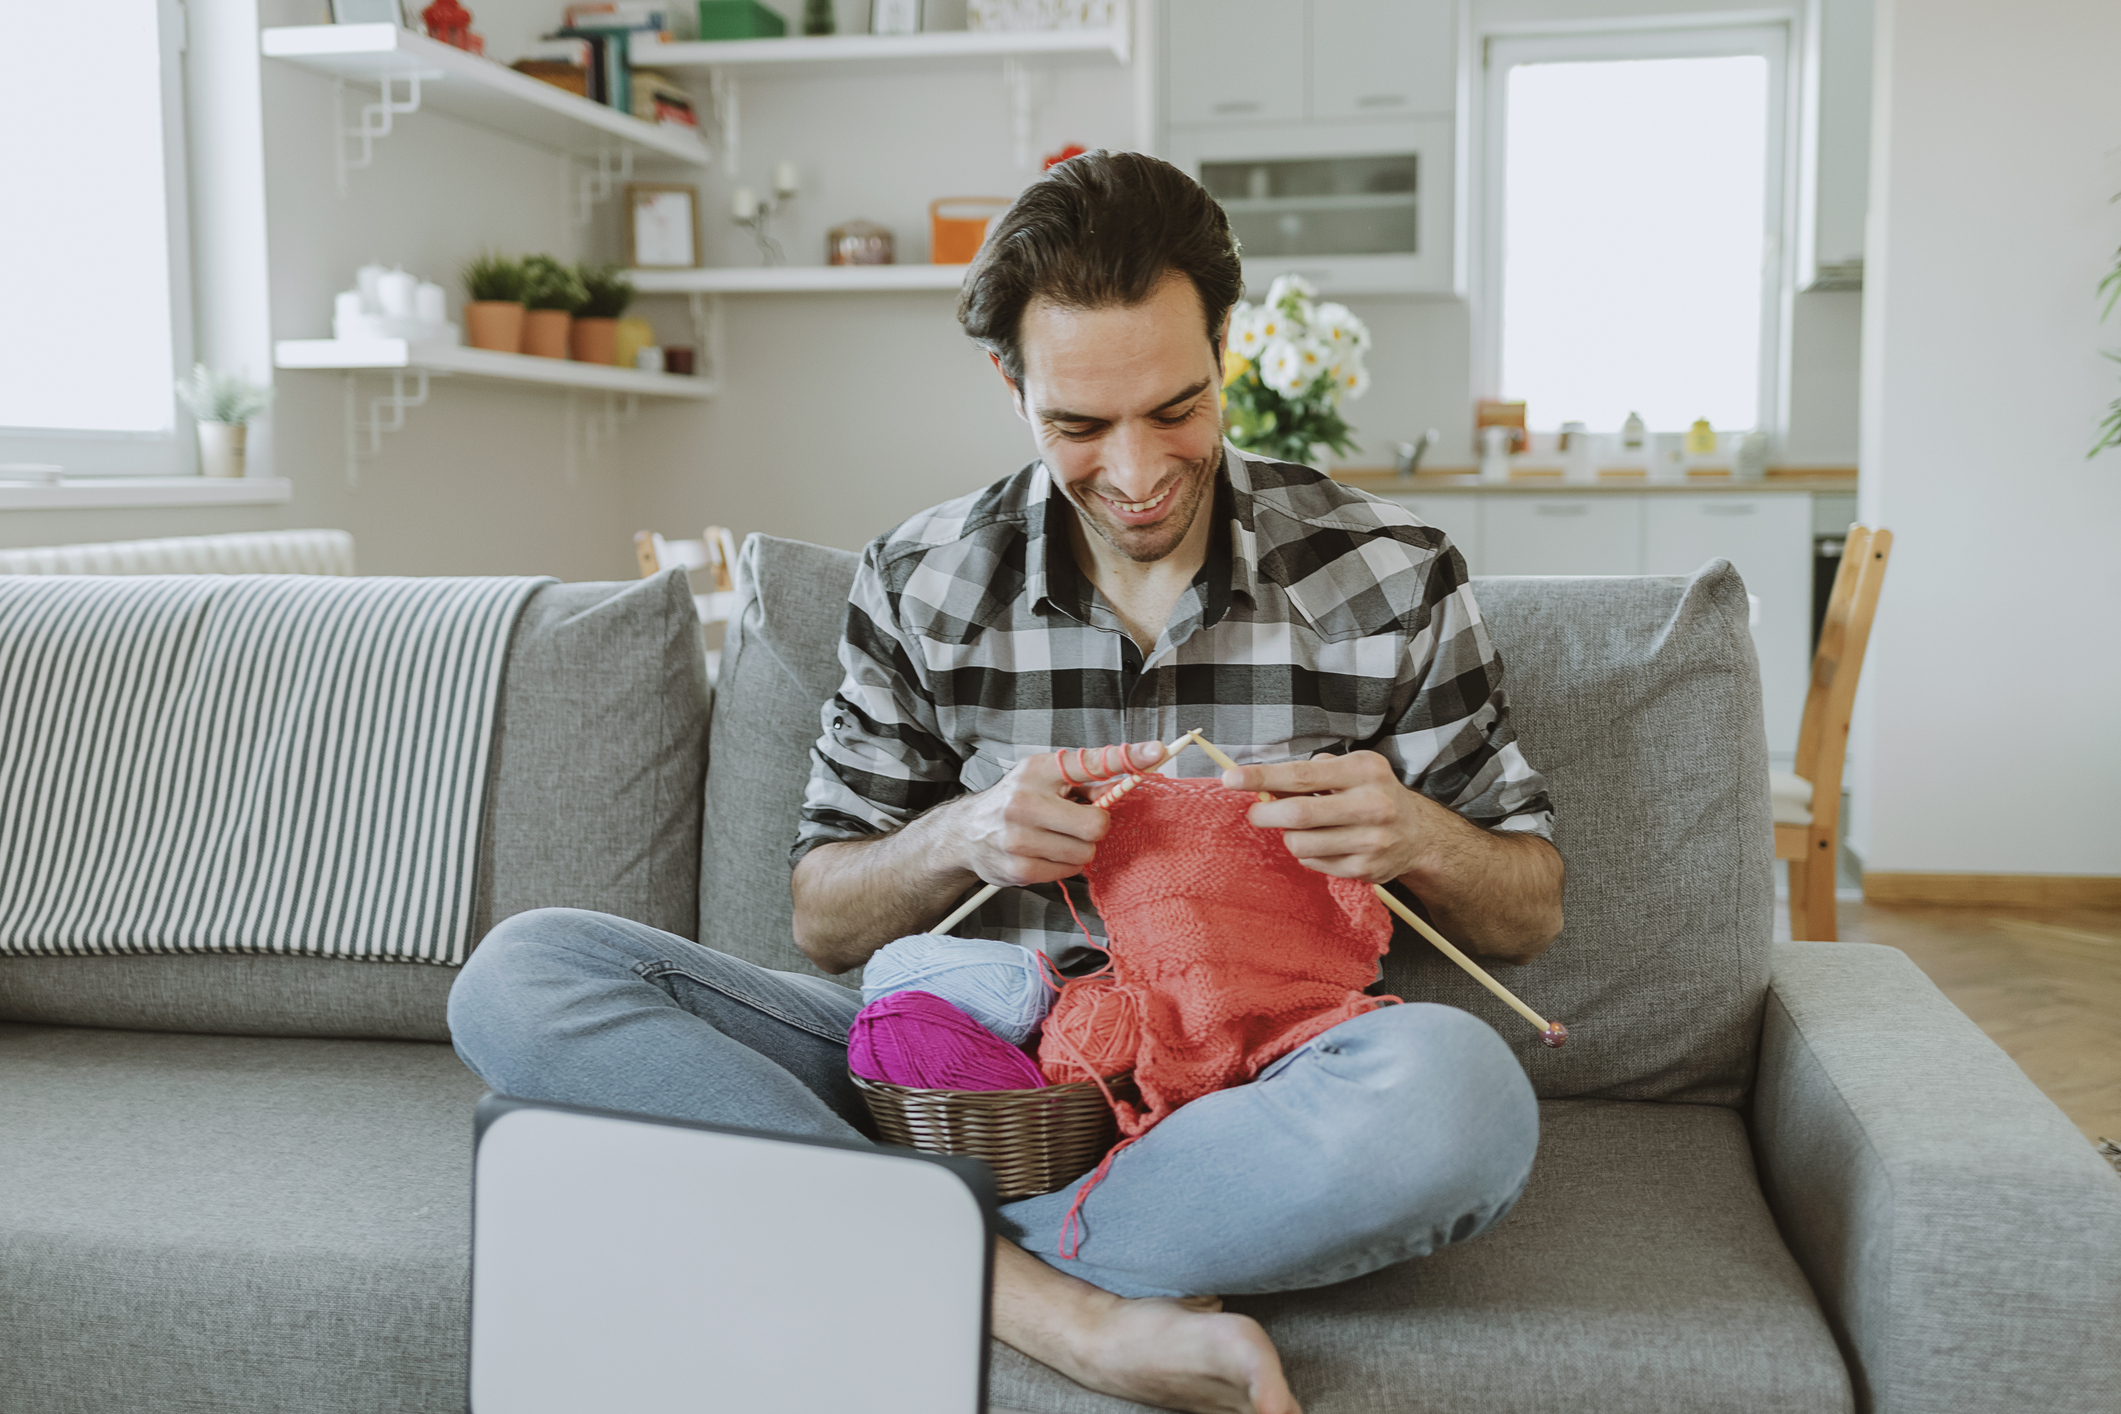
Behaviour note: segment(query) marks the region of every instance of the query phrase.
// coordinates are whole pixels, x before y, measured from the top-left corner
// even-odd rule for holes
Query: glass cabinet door
[[[1352,255],[1412,255],[1420,253],[1419,153],[1406,152],[1342,157],[1204,161],[1200,167],[1203,183],[1223,206],[1247,257],[1295,257]]]

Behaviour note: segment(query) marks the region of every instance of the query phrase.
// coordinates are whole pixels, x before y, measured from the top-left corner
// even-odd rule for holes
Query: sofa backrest
[[[1557,812],[1556,841],[1568,864],[1565,933],[1537,963],[1494,971],[1535,1010],[1569,1025],[1573,1039],[1560,1051],[1543,1048],[1531,1028],[1421,940],[1402,929],[1385,964],[1386,987],[1406,999],[1448,1002],[1488,1019],[1518,1052],[1541,1095],[1739,1103],[1749,1086],[1766,983],[1772,907],[1772,842],[1759,685],[1742,582],[1726,561],[1713,561],[1691,578],[1486,579],[1474,591],[1504,661],[1509,704],[1526,757],[1547,776]],[[788,856],[823,702],[838,685],[837,642],[857,560],[851,553],[753,535],[742,552],[737,605],[717,692],[703,844],[700,941],[772,967],[814,972],[793,947]]]
[[[607,911],[690,937],[698,916],[698,837],[710,699],[697,613],[683,572],[639,581],[545,585],[530,595],[511,630],[488,763],[470,934],[474,941],[507,916],[537,907],[572,906]],[[446,996],[457,969],[428,963],[347,961],[298,956],[213,954],[180,956],[0,957],[0,1020],[219,1033],[447,1040]]]

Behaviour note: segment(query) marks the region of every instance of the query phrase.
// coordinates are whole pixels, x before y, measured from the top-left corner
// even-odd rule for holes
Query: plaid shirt
[[[1338,484],[1312,468],[1255,459],[1226,444],[1207,559],[1146,656],[1074,561],[1067,524],[1074,511],[1041,462],[915,517],[867,546],[853,587],[840,652],[846,679],[824,708],[792,860],[821,844],[889,832],[949,798],[994,786],[1017,760],[1058,749],[1176,738],[1194,727],[1243,764],[1367,749],[1384,754],[1407,785],[1491,830],[1552,835],[1545,781],[1521,756],[1508,716],[1501,668],[1455,547],[1400,506]],[[1065,960],[1083,944],[1056,885],[1002,889],[957,931],[1035,946]],[[1205,754],[1188,749],[1173,770],[1180,776],[1218,773]],[[1093,934],[1103,932],[1078,879],[1069,892]]]

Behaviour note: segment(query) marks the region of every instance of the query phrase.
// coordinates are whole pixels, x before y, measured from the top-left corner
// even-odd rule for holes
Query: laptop
[[[985,1414],[989,1294],[997,1214],[991,1171],[974,1161],[487,1095],[476,1111],[469,1390],[471,1414],[699,1414]]]

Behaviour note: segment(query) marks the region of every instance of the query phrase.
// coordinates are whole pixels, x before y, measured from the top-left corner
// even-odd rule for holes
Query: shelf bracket
[[[623,145],[614,166],[610,149],[599,149],[595,172],[580,174],[578,192],[577,225],[590,224],[594,205],[611,197],[615,182],[629,181],[633,175],[634,151],[630,145]]]
[[[689,299],[697,361],[695,373],[703,379],[718,382],[723,364],[723,302],[720,293],[692,292]]]
[[[733,176],[738,169],[740,100],[738,80],[725,69],[717,67],[708,71],[708,92],[710,115],[721,143],[725,168]]]
[[[392,134],[395,116],[419,112],[423,72],[416,70],[406,75],[407,97],[402,103],[394,97],[396,76],[387,72],[379,75],[379,101],[362,107],[358,124],[349,127],[345,120],[344,79],[335,80],[335,126],[340,134],[337,146],[337,174],[338,194],[343,198],[349,194],[349,172],[366,168],[373,163],[375,141]],[[360,155],[357,160],[349,155],[349,141],[359,143]]]
[[[428,400],[430,389],[430,372],[424,368],[410,370],[417,390],[408,394],[406,385],[408,370],[391,370],[391,393],[370,399],[365,424],[357,412],[358,402],[357,375],[351,371],[346,374],[343,385],[343,405],[345,425],[345,463],[346,483],[349,489],[357,488],[359,480],[359,463],[364,456],[372,459],[381,453],[383,435],[403,430],[406,410],[423,406]]]
[[[579,485],[580,469],[584,462],[594,463],[604,444],[617,440],[622,423],[632,421],[639,413],[639,399],[637,394],[623,394],[623,413],[620,409],[620,394],[609,392],[603,394],[602,412],[592,411],[583,417],[579,390],[570,390],[566,402],[566,457],[564,465],[564,481],[570,488]]]
[[[1034,143],[1037,112],[1043,95],[1045,72],[1027,61],[1012,57],[1003,59],[1002,80],[1008,95],[1013,145],[1013,158],[1017,169],[1028,172],[1037,172],[1037,156]]]

